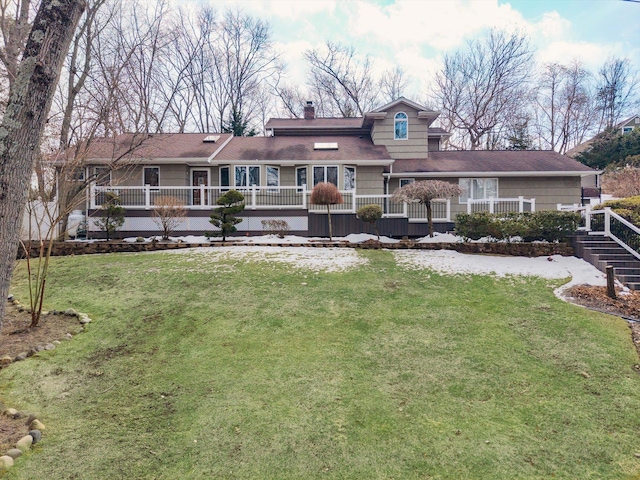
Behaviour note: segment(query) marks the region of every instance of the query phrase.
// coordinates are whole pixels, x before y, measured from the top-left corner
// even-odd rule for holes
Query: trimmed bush
[[[379,232],[377,225],[377,221],[383,217],[383,213],[382,209],[379,205],[375,204],[369,204],[363,206],[359,208],[356,214],[358,218],[367,223],[370,223],[373,227],[376,233],[378,242],[380,237]]]
[[[600,210],[605,207],[609,207],[616,213],[635,225],[640,225],[640,196],[631,197],[620,199],[607,201],[593,208],[595,210]]]
[[[513,237],[520,237],[524,242],[539,241],[545,241],[552,242],[564,240],[567,236],[575,232],[579,226],[580,214],[573,212],[542,211],[531,213],[521,213],[493,214],[486,212],[470,214],[457,214],[455,230],[457,234],[467,239],[476,240],[487,237],[495,241],[504,240],[509,240]]]

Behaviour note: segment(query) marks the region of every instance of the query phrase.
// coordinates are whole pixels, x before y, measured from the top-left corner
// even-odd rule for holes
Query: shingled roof
[[[428,159],[397,159],[393,166],[393,175],[415,173],[453,175],[475,173],[487,173],[503,174],[508,173],[521,174],[525,176],[532,174],[543,174],[551,172],[558,174],[578,175],[596,173],[592,169],[570,158],[553,151],[532,150],[528,151],[444,151],[430,152]]]
[[[255,160],[264,161],[336,161],[381,160],[392,161],[385,147],[374,145],[369,137],[347,136],[340,137],[330,136],[276,136],[272,137],[235,137],[219,152],[210,160],[217,163],[225,161],[251,161]],[[332,143],[337,144],[337,149],[314,149],[315,143]]]

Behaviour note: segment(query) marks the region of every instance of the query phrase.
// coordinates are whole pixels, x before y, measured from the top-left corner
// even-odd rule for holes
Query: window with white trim
[[[399,182],[399,186],[402,187],[415,182],[415,179],[411,178],[400,178]]]
[[[260,166],[234,166],[234,184],[236,187],[259,186],[260,184]]]
[[[459,199],[459,203],[467,203],[468,199],[476,200],[481,199],[498,198],[498,178],[459,178],[459,185],[463,192]]]
[[[266,179],[268,187],[280,187],[280,171],[279,167],[267,166],[266,169]],[[272,190],[275,191],[277,190]]]
[[[408,117],[406,113],[402,112],[398,112],[394,118],[394,140],[404,140],[408,139]]]
[[[344,191],[352,191],[356,189],[356,171],[355,167],[345,166],[343,171],[344,181]]]
[[[219,174],[220,180],[219,185],[222,187],[229,187],[230,185],[230,167],[226,166],[219,168]]]
[[[308,186],[307,173],[307,167],[300,167],[296,168],[296,186],[300,187],[304,186]]]
[[[338,166],[313,166],[313,184],[314,186],[322,182],[332,183],[338,188]]]
[[[628,127],[623,127],[623,134],[627,134],[632,132],[634,128],[635,127],[630,126]]]
[[[159,171],[160,171],[159,167],[143,167],[143,186],[159,187]]]

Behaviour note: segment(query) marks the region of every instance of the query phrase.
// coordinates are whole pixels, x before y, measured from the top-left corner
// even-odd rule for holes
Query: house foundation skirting
[[[236,236],[253,235],[261,235],[265,233],[264,220],[281,220],[286,222],[289,228],[289,234],[307,237],[329,237],[327,213],[314,213],[302,210],[273,209],[275,210],[245,210],[238,215],[243,221],[236,226]],[[161,229],[152,216],[152,210],[140,209],[127,209],[125,215],[125,223],[116,234],[116,238],[124,238],[141,236],[146,237],[161,235]],[[380,219],[377,224],[380,235],[396,238],[425,236],[429,233],[427,222],[411,222],[406,218],[393,217]],[[194,235],[199,236],[215,230],[209,221],[211,209],[189,210],[185,217],[181,217],[179,222],[172,235],[177,236]],[[332,235],[342,237],[352,234],[368,233],[375,234],[375,229],[371,224],[361,221],[354,213],[331,213]],[[97,223],[102,214],[100,210],[89,211],[88,230],[88,238],[99,239],[106,236]],[[453,230],[454,222],[434,222],[434,231],[442,233]]]

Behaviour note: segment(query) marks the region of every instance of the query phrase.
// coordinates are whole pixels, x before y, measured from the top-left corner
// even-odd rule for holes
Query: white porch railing
[[[101,186],[91,185],[89,196],[89,209],[98,209],[105,202],[107,191],[119,195],[121,206],[127,209],[153,209],[159,197],[173,197],[187,209],[210,209],[215,206],[217,200],[230,188],[205,186],[195,187],[149,187]],[[326,206],[310,204],[311,191],[303,187],[256,187],[235,188],[245,196],[245,208],[250,210],[271,209],[303,209],[317,213],[326,212]],[[342,191],[343,203],[329,207],[332,213],[356,213],[358,209],[367,204],[376,204],[382,207],[384,218],[407,218],[411,221],[427,221],[426,206],[415,203],[397,203],[391,200],[391,195],[357,195],[352,191]],[[432,215],[435,222],[451,222],[451,199],[438,199],[433,202]]]
[[[584,225],[578,229],[588,232],[589,235],[601,235],[609,237],[636,257],[640,259],[640,228],[614,212],[608,207],[601,210],[591,210],[590,206],[568,205],[557,204],[558,211],[570,211],[579,212],[582,216],[584,220]]]
[[[468,214],[480,212],[499,213],[521,212],[535,212],[535,198],[530,199],[526,199],[522,196],[515,198],[500,198],[478,199],[468,199],[467,204],[467,212]]]

